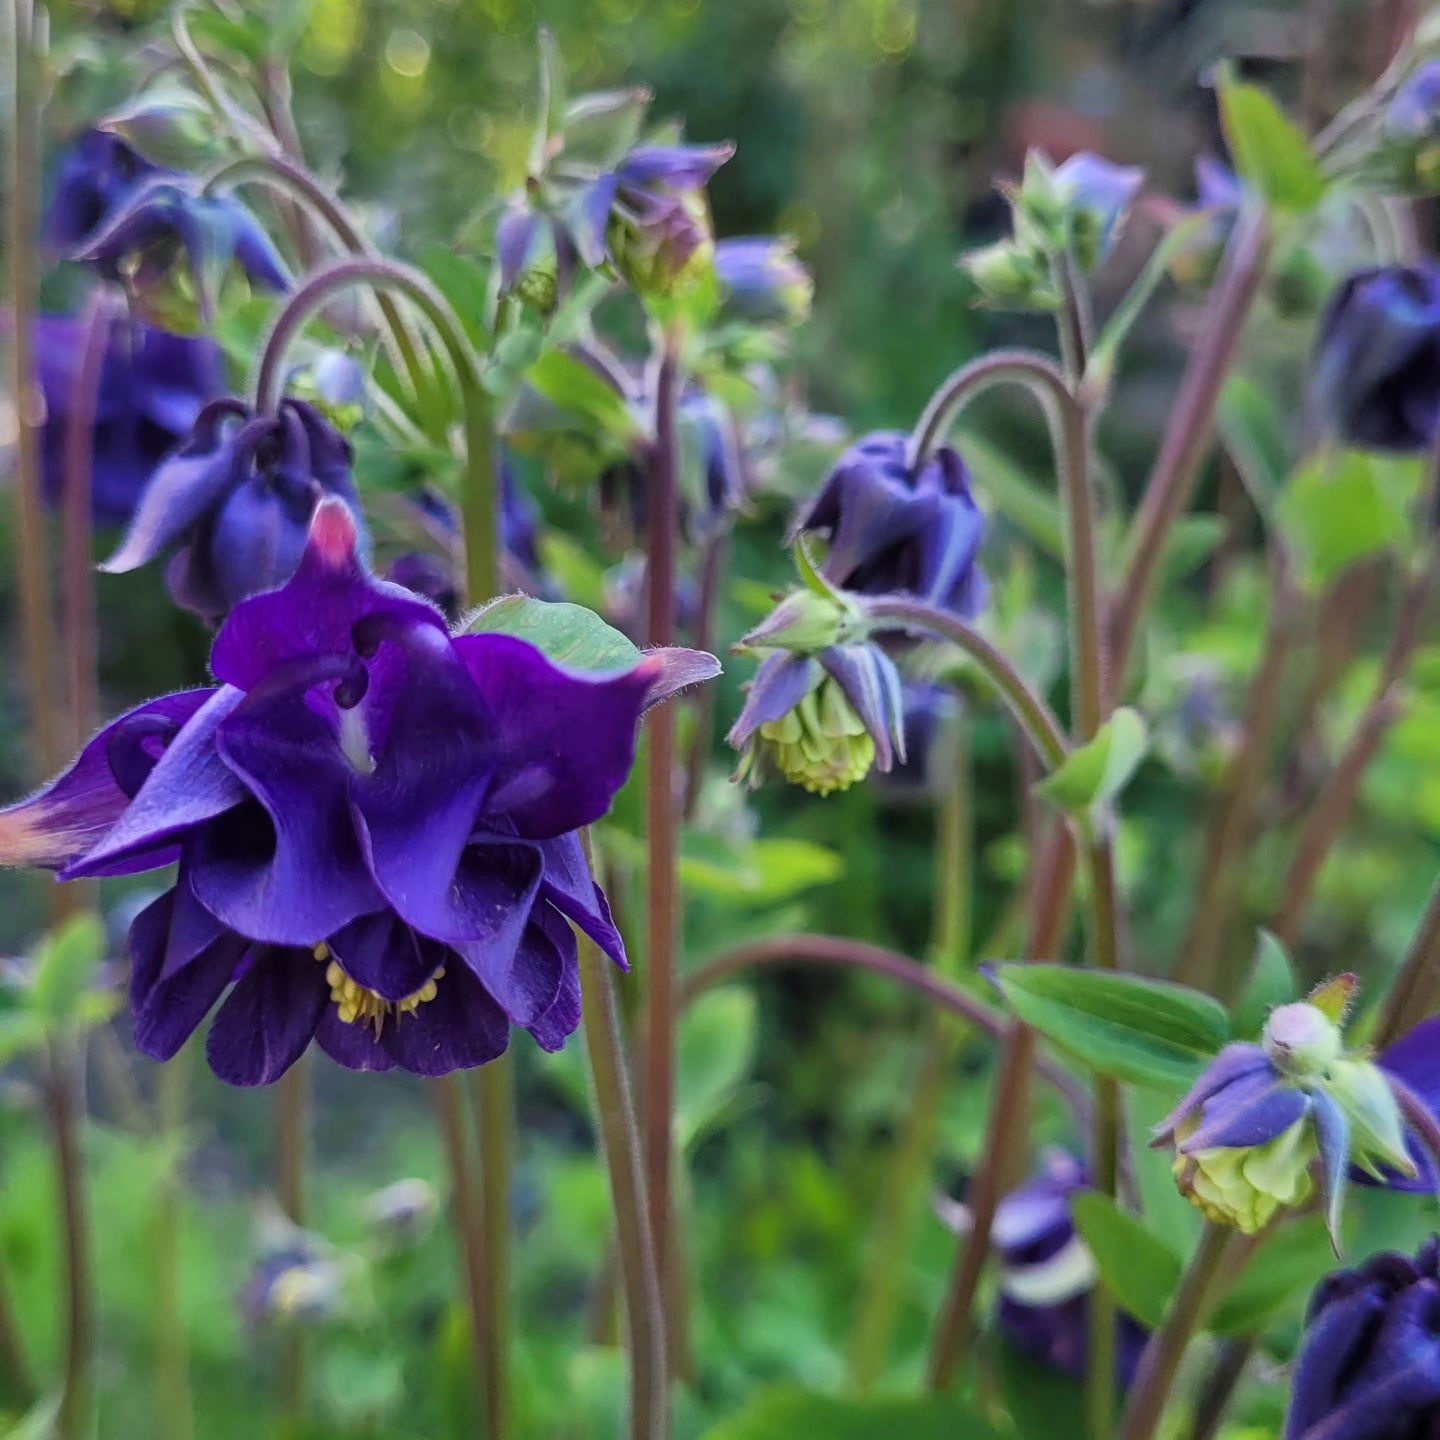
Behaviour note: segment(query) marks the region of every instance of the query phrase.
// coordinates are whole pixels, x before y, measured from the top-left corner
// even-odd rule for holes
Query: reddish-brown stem
[[[705,684],[697,689],[694,700],[694,731],[687,756],[684,813],[685,820],[693,819],[699,801],[713,737],[717,687]],[[693,644],[702,651],[714,652],[717,611],[722,577],[729,548],[729,532],[721,531],[706,542],[701,559],[698,604],[698,623]]]
[[[1432,1014],[1440,995],[1440,880],[1437,880],[1410,947],[1387,997],[1375,1035],[1375,1045],[1381,1049],[1394,1042],[1409,1028]]]

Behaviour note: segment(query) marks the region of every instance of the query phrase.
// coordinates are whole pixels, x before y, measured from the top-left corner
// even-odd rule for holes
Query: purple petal
[[[1233,1083],[1259,1073],[1274,1074],[1274,1067],[1260,1046],[1249,1043],[1232,1043],[1221,1050],[1175,1109],[1154,1128],[1156,1144],[1167,1143],[1180,1123],[1196,1111],[1213,1095]]]
[[[313,1037],[329,998],[322,968],[308,951],[257,945],[250,950],[248,967],[214,1018],[207,1038],[206,1055],[213,1072],[226,1083],[243,1087],[267,1085],[278,1079],[301,1055]]]
[[[237,605],[218,634],[211,655],[211,668],[219,680],[249,690],[282,664],[323,654],[353,654],[353,630],[361,619],[381,616],[398,625],[427,625],[444,631],[444,619],[439,612],[402,588],[376,580],[365,571],[358,556],[356,520],[344,500],[329,496],[316,507],[305,554],[293,578],[280,589],[257,595]]]
[[[540,895],[592,939],[623,971],[629,968],[623,940],[614,922],[605,896],[591,874],[580,838],[576,833],[570,833],[539,843],[545,867]]]
[[[542,866],[538,850],[486,837],[486,843],[473,845],[467,850],[456,888],[469,915],[473,938],[453,946],[515,1024],[529,1024],[553,1003],[559,984],[558,963],[542,948],[534,953],[526,949],[525,938],[539,888]]]
[[[443,947],[425,942],[390,910],[359,917],[326,941],[331,955],[349,977],[363,987],[392,1002],[404,1000],[419,991],[445,962]]]
[[[174,859],[169,846],[177,837],[241,804],[248,796],[242,783],[223,762],[217,748],[217,732],[245,697],[233,688],[225,687],[207,693],[204,705],[197,710],[166,749],[127,808],[101,842],[63,872],[63,879],[122,875],[160,867]]]
[[[583,264],[593,268],[601,264],[607,254],[607,231],[619,182],[617,175],[612,172],[601,176],[583,192],[575,206],[571,233]]]
[[[1435,1113],[1440,1113],[1440,1015],[1422,1021],[1377,1057],[1379,1067],[1397,1076]]]
[[[1278,1137],[1306,1115],[1310,1107],[1310,1098],[1298,1090],[1281,1088],[1270,1075],[1255,1075],[1234,1083],[1207,1101],[1198,1129],[1177,1146],[1180,1153],[1189,1154],[1209,1149],[1249,1148],[1265,1144]]]
[[[708,146],[692,145],[638,147],[629,152],[619,170],[619,181],[622,186],[640,186],[661,185],[674,190],[692,190],[703,186],[734,153],[734,145],[728,142]]]
[[[875,762],[880,771],[889,771],[896,757],[904,761],[903,698],[898,672],[889,657],[871,643],[862,646],[830,647],[819,655],[820,663],[841,688],[875,745]]]
[[[1352,1375],[1386,1306],[1387,1298],[1375,1288],[1352,1294],[1327,1306],[1313,1317],[1308,1327],[1292,1390],[1292,1400],[1286,1428],[1286,1436],[1299,1439],[1337,1409],[1344,1381]]]
[[[572,929],[557,912],[545,906],[537,906],[533,924],[528,928],[522,947],[537,950],[546,946],[554,951],[560,961],[560,983],[550,1006],[526,1027],[541,1049],[551,1053],[559,1051],[579,1026],[581,1018],[581,988],[576,941]]]
[[[509,1027],[506,1017],[468,967],[458,962],[447,966],[445,975],[437,981],[437,996],[383,1032],[382,1043],[398,1064],[412,1074],[435,1076],[485,1064],[501,1055],[508,1045]]]
[[[819,663],[811,657],[778,652],[769,656],[762,662],[749,686],[746,702],[726,740],[733,748],[740,749],[765,724],[780,720],[798,705],[818,682],[820,675]]]
[[[1350,1126],[1345,1114],[1327,1092],[1320,1090],[1313,1095],[1313,1111],[1316,1135],[1321,1161],[1321,1182],[1327,1226],[1333,1248],[1337,1257],[1341,1254],[1340,1222],[1349,1164]]]
[[[234,211],[230,221],[233,228],[233,253],[252,286],[276,293],[289,292],[292,283],[288,267],[268,235],[249,213],[236,202],[231,202]]]
[[[355,1023],[347,1023],[339,1019],[337,1007],[332,1004],[325,1009],[316,1031],[316,1042],[333,1061],[350,1070],[364,1072],[384,1072],[395,1068],[396,1061],[384,1044],[383,1035],[377,1036],[372,1026]]]
[[[529,269],[536,255],[537,241],[545,237],[540,217],[524,206],[511,206],[498,223],[496,233],[496,250],[500,262],[501,290],[506,293],[512,290],[522,274]]]
[[[454,642],[492,715],[497,767],[482,815],[508,820],[525,839],[547,839],[592,823],[605,813],[633,766],[639,717],[660,662],[644,661],[627,671],[593,675],[566,671],[550,662],[537,648],[512,636],[494,633],[462,636]]]
[[[646,694],[645,707],[646,711],[684,689],[715,678],[723,672],[718,659],[707,652],[679,647],[658,647],[645,651],[646,660],[659,662],[661,669]]]
[[[149,750],[179,730],[216,693],[209,688],[169,695],[136,708],[99,732],[83,749],[71,768],[34,796],[0,812],[0,861],[7,865],[61,869],[92,849],[119,820],[155,759]],[[118,761],[120,771],[134,786],[120,785],[115,774]]]

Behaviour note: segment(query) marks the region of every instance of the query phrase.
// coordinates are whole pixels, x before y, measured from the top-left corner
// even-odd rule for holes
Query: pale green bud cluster
[[[822,796],[847,789],[868,774],[875,760],[876,745],[838,683],[828,676],[783,718],[761,725],[756,744],[746,758],[745,770],[759,758],[764,758],[789,781]]]

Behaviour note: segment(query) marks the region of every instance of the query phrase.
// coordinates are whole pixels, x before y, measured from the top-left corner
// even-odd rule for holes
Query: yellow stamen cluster
[[[875,743],[836,682],[828,678],[781,719],[761,725],[759,734],[776,768],[788,780],[822,796],[846,789],[869,773],[875,758]]]
[[[416,1012],[420,1005],[434,999],[437,993],[437,983],[446,973],[441,966],[419,990],[396,1002],[388,1001],[373,991],[361,986],[346,973],[338,961],[333,958],[328,946],[322,942],[313,948],[317,961],[327,962],[326,978],[341,1021],[348,1024],[358,1023],[373,1026],[377,1037],[381,1034],[387,1017],[393,1013],[399,1018]]]
[[[1239,1229],[1243,1234],[1254,1235],[1266,1226],[1281,1209],[1299,1207],[1309,1196],[1313,1187],[1311,1167],[1318,1154],[1313,1124],[1304,1116],[1270,1142],[1256,1147],[1212,1148],[1177,1156],[1172,1167],[1181,1192],[1211,1221]],[[1196,1128],[1200,1117],[1195,1117],[1177,1133],[1181,1139]]]

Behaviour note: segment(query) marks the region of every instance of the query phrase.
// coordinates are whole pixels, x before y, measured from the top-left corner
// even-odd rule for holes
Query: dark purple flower
[[[118,136],[105,130],[90,130],[79,137],[61,158],[44,230],[46,248],[55,258],[69,258],[104,225],[139,186],[156,177],[171,174],[145,160]]]
[[[829,549],[820,570],[840,589],[866,595],[904,593],[968,619],[980,613],[988,590],[977,560],[985,521],[974,500],[966,467],[956,451],[943,445],[928,458],[917,476],[906,465],[907,438],[899,432],[876,432],[856,443],[842,455],[817,496],[799,513],[791,529],[791,540],[803,532],[828,535]]]
[[[283,584],[294,572],[305,549],[311,519],[321,498],[336,497],[347,503],[358,526],[362,513],[351,475],[351,446],[309,403],[286,398],[275,416],[255,416],[238,400],[218,400],[204,407],[187,442],[159,467],[141,499],[124,542],[103,567],[108,573],[124,573],[174,551],[166,578],[176,602],[215,623],[244,598]]]
[[[132,874],[179,863],[174,886],[139,915],[130,930],[131,998],[138,1048],[161,1061],[173,1056],[219,1001],[206,1044],[211,1068],[232,1085],[272,1083],[313,1041],[351,1069],[440,1074],[485,1063],[505,1050],[511,1025],[527,1029],[545,1049],[558,1049],[580,1020],[574,922],[622,966],[625,952],[575,832],[603,815],[633,764],[638,719],[647,704],[718,669],[710,658],[676,651],[598,674],[564,670],[527,642],[503,633],[450,634],[438,612],[405,591],[371,578],[357,558],[355,520],[344,502],[328,497],[317,509],[301,565],[286,586],[240,603],[217,635],[210,662],[219,686],[154,701],[112,723],[86,747],[70,770],[33,798],[0,814],[0,859],[60,869],[62,879]]]
[[[797,322],[808,314],[813,292],[813,282],[805,266],[796,258],[791,242],[775,237],[725,239],[716,244],[714,255],[716,274],[731,309],[742,318],[756,322]]]
[[[1039,1363],[1077,1381],[1085,1379],[1088,1353],[1089,1299],[1098,1277],[1093,1257],[1075,1226],[1070,1203],[1089,1183],[1083,1164],[1062,1150],[1047,1151],[1041,1173],[1004,1198],[997,1208],[990,1238],[1002,1264],[996,1325],[1010,1343]],[[1122,1388],[1130,1387],[1149,1332],[1133,1317],[1123,1312],[1117,1317],[1116,1378]]]
[[[97,522],[108,525],[125,524],[158,465],[190,434],[203,404],[223,391],[225,377],[221,350],[209,339],[180,337],[138,323],[112,323],[97,389],[92,437],[92,506]],[[75,404],[86,337],[86,322],[72,317],[45,316],[36,325],[36,366],[46,405],[43,445],[46,494],[53,504],[61,498],[69,419]]]
[[[1312,361],[1308,407],[1315,422],[1348,444],[1362,448],[1405,453],[1422,453],[1434,443],[1440,427],[1440,265],[1427,261],[1415,265],[1383,267],[1357,272],[1341,284],[1322,320]]]
[[[1321,1282],[1311,1300],[1284,1434],[1286,1440],[1434,1440],[1440,1433],[1440,1236],[1431,1236],[1413,1259],[1392,1252],[1376,1255],[1359,1268],[1334,1273]]]

